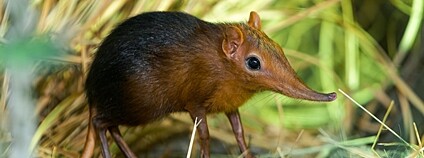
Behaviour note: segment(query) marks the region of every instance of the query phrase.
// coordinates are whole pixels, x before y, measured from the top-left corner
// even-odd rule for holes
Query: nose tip
[[[337,94],[334,92],[327,94],[327,96],[330,102],[331,101],[332,101],[336,99],[337,98]]]

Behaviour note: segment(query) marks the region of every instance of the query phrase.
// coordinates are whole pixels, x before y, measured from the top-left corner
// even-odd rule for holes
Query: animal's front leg
[[[197,127],[198,134],[200,139],[200,146],[201,150],[200,155],[201,153],[201,158],[208,158],[210,157],[209,138],[209,133],[206,116],[206,110],[203,108],[198,108],[194,109],[196,110],[190,109],[189,110],[190,115],[193,120],[194,123],[197,117],[198,122],[199,121],[201,121]]]
[[[226,114],[230,122],[238,144],[241,152],[246,154],[245,157],[248,158],[253,158],[254,156],[248,151],[246,143],[244,137],[244,133],[240,117],[239,112],[237,109],[236,111],[228,112]]]

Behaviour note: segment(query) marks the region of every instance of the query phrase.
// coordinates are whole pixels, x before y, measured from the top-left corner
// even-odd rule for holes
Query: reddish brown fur
[[[335,93],[325,94],[319,93],[310,89],[298,78],[285,57],[282,48],[269,38],[261,30],[260,18],[255,12],[251,13],[247,24],[242,23],[214,24],[203,21],[187,14],[175,12],[155,12],[142,14],[130,19],[119,26],[108,36],[99,48],[86,82],[86,89],[90,107],[96,111],[91,121],[102,143],[102,153],[104,157],[110,157],[105,131],[109,131],[123,153],[128,157],[135,157],[120,135],[118,125],[144,125],[174,112],[188,112],[194,121],[196,117],[203,120],[198,127],[202,157],[209,157],[209,134],[207,126],[206,114],[222,112],[226,114],[229,119],[241,151],[247,153],[246,157],[254,157],[247,149],[239,114],[238,108],[256,92],[270,90],[295,98],[318,101],[330,101],[335,99]],[[83,155],[89,157],[92,146],[93,142],[88,141]],[[255,63],[260,63],[260,66],[255,68]],[[88,140],[92,140],[89,133]]]

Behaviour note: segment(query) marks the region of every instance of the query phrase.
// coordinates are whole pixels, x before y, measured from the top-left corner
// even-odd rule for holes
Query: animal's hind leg
[[[92,118],[92,119],[94,127],[98,136],[100,139],[101,144],[102,154],[104,158],[111,158],[111,157],[107,140],[106,136],[107,126],[100,120],[95,117]]]
[[[94,113],[94,109],[92,108],[90,108],[89,117],[89,121],[87,131],[86,141],[84,145],[84,149],[82,154],[80,158],[89,158],[93,157],[94,148],[95,146],[96,136],[96,132],[94,126],[92,122],[93,121],[92,117]]]
[[[122,137],[122,135],[119,130],[118,126],[112,126],[108,128],[108,129],[115,142],[126,157],[131,158],[136,158],[135,154],[134,154],[125,142]]]

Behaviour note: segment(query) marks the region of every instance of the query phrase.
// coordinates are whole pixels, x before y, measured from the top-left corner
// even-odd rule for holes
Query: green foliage
[[[57,55],[58,49],[53,42],[45,37],[35,39],[31,38],[23,39],[19,39],[15,41],[10,41],[12,42],[0,46],[0,63],[6,63],[7,65],[20,67],[21,66],[26,66],[34,64],[34,62],[44,59],[48,59],[50,57]]]

